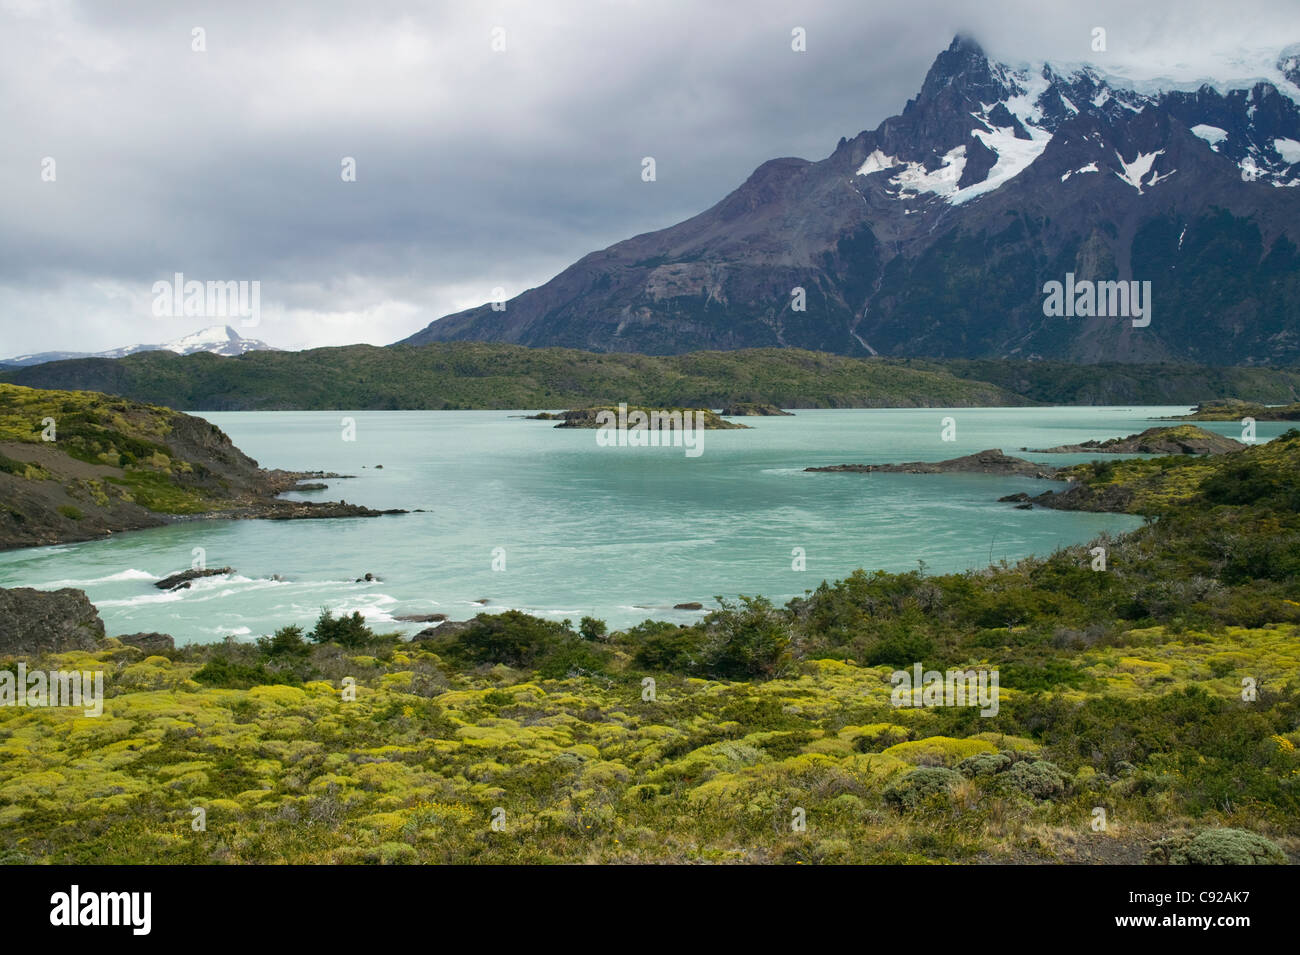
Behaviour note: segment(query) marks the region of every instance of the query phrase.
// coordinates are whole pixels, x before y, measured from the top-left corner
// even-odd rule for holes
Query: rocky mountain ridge
[[[917,96],[898,115],[841,143],[823,161],[783,158],[764,163],[738,189],[701,215],[589,254],[551,280],[508,301],[503,312],[486,305],[440,319],[404,341],[475,340],[657,354],[784,345],[847,354],[955,358],[1052,358],[1073,361],[1195,361],[1207,364],[1285,364],[1300,360],[1300,225],[1300,55],[1290,46],[1248,87],[1206,83],[1195,89],[1141,89],[1091,67],[1011,66],[993,61],[970,38],[958,37],[934,62]],[[1044,283],[1068,276],[1084,281],[1151,282],[1155,322],[1143,329],[1112,313],[1056,318],[1043,314]]]

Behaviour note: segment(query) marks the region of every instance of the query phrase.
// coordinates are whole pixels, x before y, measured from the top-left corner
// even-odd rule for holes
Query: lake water
[[[232,634],[249,639],[289,623],[312,624],[323,605],[342,612],[360,611],[375,628],[414,633],[424,625],[391,623],[395,614],[443,612],[455,620],[512,607],[554,619],[596,616],[619,628],[650,617],[686,622],[700,615],[671,605],[745,592],[783,601],[858,568],[960,570],[1023,557],[1141,524],[1132,516],[1017,509],[996,499],[1019,490],[1035,494],[1057,485],[1032,479],[981,476],[805,473],[808,466],[946,459],[987,448],[1045,447],[1132,434],[1187,408],[918,409],[800,411],[793,417],[743,419],[753,430],[706,432],[698,458],[679,448],[600,448],[592,430],[555,430],[550,422],[522,420],[520,412],[273,412],[205,414],[265,467],[334,471],[357,477],[294,496],[427,511],[372,519],[304,521],[200,521],[123,534],[95,542],[0,553],[0,586],[86,589],[112,633],[160,630],[182,643],[213,641]],[[151,585],[162,576],[190,567],[194,547],[204,548],[208,567],[232,566],[237,573],[195,581],[191,589],[164,594]],[[1091,456],[1025,454],[1032,459],[1064,465]],[[956,441],[941,441],[941,420],[956,418]],[[1260,441],[1283,432],[1285,423],[1259,423]],[[343,441],[343,417],[356,419],[355,441]],[[806,570],[792,570],[794,547],[806,553]],[[1206,424],[1224,434],[1239,436],[1238,424]],[[369,571],[379,582],[354,583]]]

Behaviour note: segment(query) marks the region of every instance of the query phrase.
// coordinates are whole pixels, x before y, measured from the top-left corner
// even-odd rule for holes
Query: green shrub
[[[683,674],[691,672],[699,659],[703,636],[698,630],[692,627],[680,627],[670,624],[659,630],[642,638],[633,652],[633,660],[636,666],[645,669]]]
[[[533,666],[549,651],[554,650],[568,637],[573,635],[571,630],[561,624],[537,618],[519,611],[511,610],[498,614],[478,614],[464,631],[450,636],[445,650],[451,658],[459,662],[471,664],[502,664],[513,667],[526,668]]]
[[[915,809],[923,802],[940,795],[947,796],[963,781],[963,776],[959,773],[943,767],[922,767],[909,772],[905,776],[889,785],[883,792],[883,798],[889,804],[903,811]]]
[[[1017,763],[999,777],[999,782],[1006,788],[1017,793],[1041,800],[1057,798],[1066,792],[1068,779],[1055,764],[1047,761],[1017,762]]]
[[[1003,753],[980,753],[963,759],[955,768],[969,779],[980,776],[992,776],[1010,767],[1012,763],[1011,757]]]
[[[1167,838],[1156,843],[1147,857],[1150,862],[1178,865],[1243,865],[1286,864],[1288,858],[1279,846],[1267,838],[1245,830],[1222,828],[1202,831],[1193,837],[1181,836]]]
[[[359,611],[355,611],[349,616],[334,617],[328,609],[323,609],[310,636],[315,643],[334,643],[349,649],[358,649],[363,647],[376,637],[368,627]]]
[[[277,629],[272,637],[262,636],[256,642],[259,649],[266,658],[280,658],[284,657],[297,658],[303,657],[309,654],[311,649],[309,644],[303,638],[303,629],[299,626],[291,625]]]
[[[756,679],[773,678],[783,674],[791,660],[791,638],[788,620],[765,598],[740,595],[739,606],[718,595],[719,609],[708,614],[702,625],[706,635],[701,650],[700,669],[710,677],[728,679]]]
[[[62,505],[57,508],[58,512],[63,516],[71,520],[80,520],[84,517],[84,513],[78,508],[72,505]]]
[[[539,676],[546,679],[561,679],[571,676],[584,675],[588,676],[603,674],[608,662],[608,651],[571,636],[547,652],[536,662],[536,671]]]
[[[261,664],[241,664],[224,657],[218,657],[211,660],[194,674],[193,680],[211,686],[232,689],[246,689],[260,685],[299,685],[300,681],[291,675],[268,670]]]
[[[897,667],[907,667],[916,661],[922,660],[933,655],[935,651],[934,641],[927,634],[911,631],[900,630],[889,634],[869,645],[863,654],[862,661],[865,666],[876,666],[887,665]]]
[[[494,689],[485,693],[483,699],[485,704],[497,707],[501,707],[514,705],[515,699],[513,695],[502,690]]]

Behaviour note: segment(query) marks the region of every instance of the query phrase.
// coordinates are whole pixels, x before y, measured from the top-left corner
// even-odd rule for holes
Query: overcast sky
[[[181,271],[188,280],[260,280],[261,324],[240,332],[280,347],[393,342],[448,313],[542,283],[585,253],[695,214],[722,198],[763,161],[783,155],[823,159],[839,141],[898,113],[955,32],[969,32],[996,56],[1011,60],[1097,61],[1114,70],[1138,61],[1154,72],[1196,73],[1213,53],[1300,43],[1300,4],[1293,0],[1071,2],[1004,0],[829,0],[807,3],[703,0],[461,0],[441,2],[223,0],[212,3],[0,0],[0,356],[55,349],[88,351],[175,338],[218,320],[152,315],[152,285]],[[1089,49],[1095,26],[1107,29],[1107,53]],[[656,159],[657,182],[640,179],[644,156]],[[791,51],[793,28],[806,30],[807,52]],[[356,158],[356,182],[341,179],[342,158]],[[53,157],[55,180],[42,180],[45,157]],[[206,51],[194,51],[194,28],[202,28]],[[504,30],[504,51],[493,51],[494,29]]]

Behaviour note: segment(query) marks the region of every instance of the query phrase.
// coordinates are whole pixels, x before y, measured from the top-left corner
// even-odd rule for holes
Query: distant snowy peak
[[[0,360],[0,364],[12,366],[29,366],[55,361],[83,358],[120,358],[146,351],[170,351],[183,356],[203,352],[231,358],[251,351],[277,350],[260,340],[243,338],[230,326],[214,325],[164,344],[138,344],[96,353],[66,352],[44,352]]]
[[[1045,63],[1017,66],[991,61],[974,41],[960,37],[935,62],[917,98],[909,102],[903,113],[867,135],[873,148],[855,172],[857,177],[879,176],[885,196],[899,200],[943,201],[956,206],[998,189],[1028,169],[1060,135],[1095,149],[1076,167],[1054,174],[1063,183],[1076,173],[1107,170],[1140,194],[1177,174],[1164,155],[1164,143],[1134,144],[1128,129],[1147,109],[1170,117],[1206,143],[1205,148],[1235,163],[1241,180],[1281,187],[1300,187],[1300,43],[1265,58],[1260,53],[1223,58],[1222,69],[1249,79],[1231,80],[1124,77],[1089,64],[1056,65]]]
[[[258,340],[242,338],[234,329],[227,325],[215,325],[167,343],[163,344],[160,348],[180,354],[189,354],[203,352],[226,356],[233,356],[256,350],[272,350],[270,346]]]

